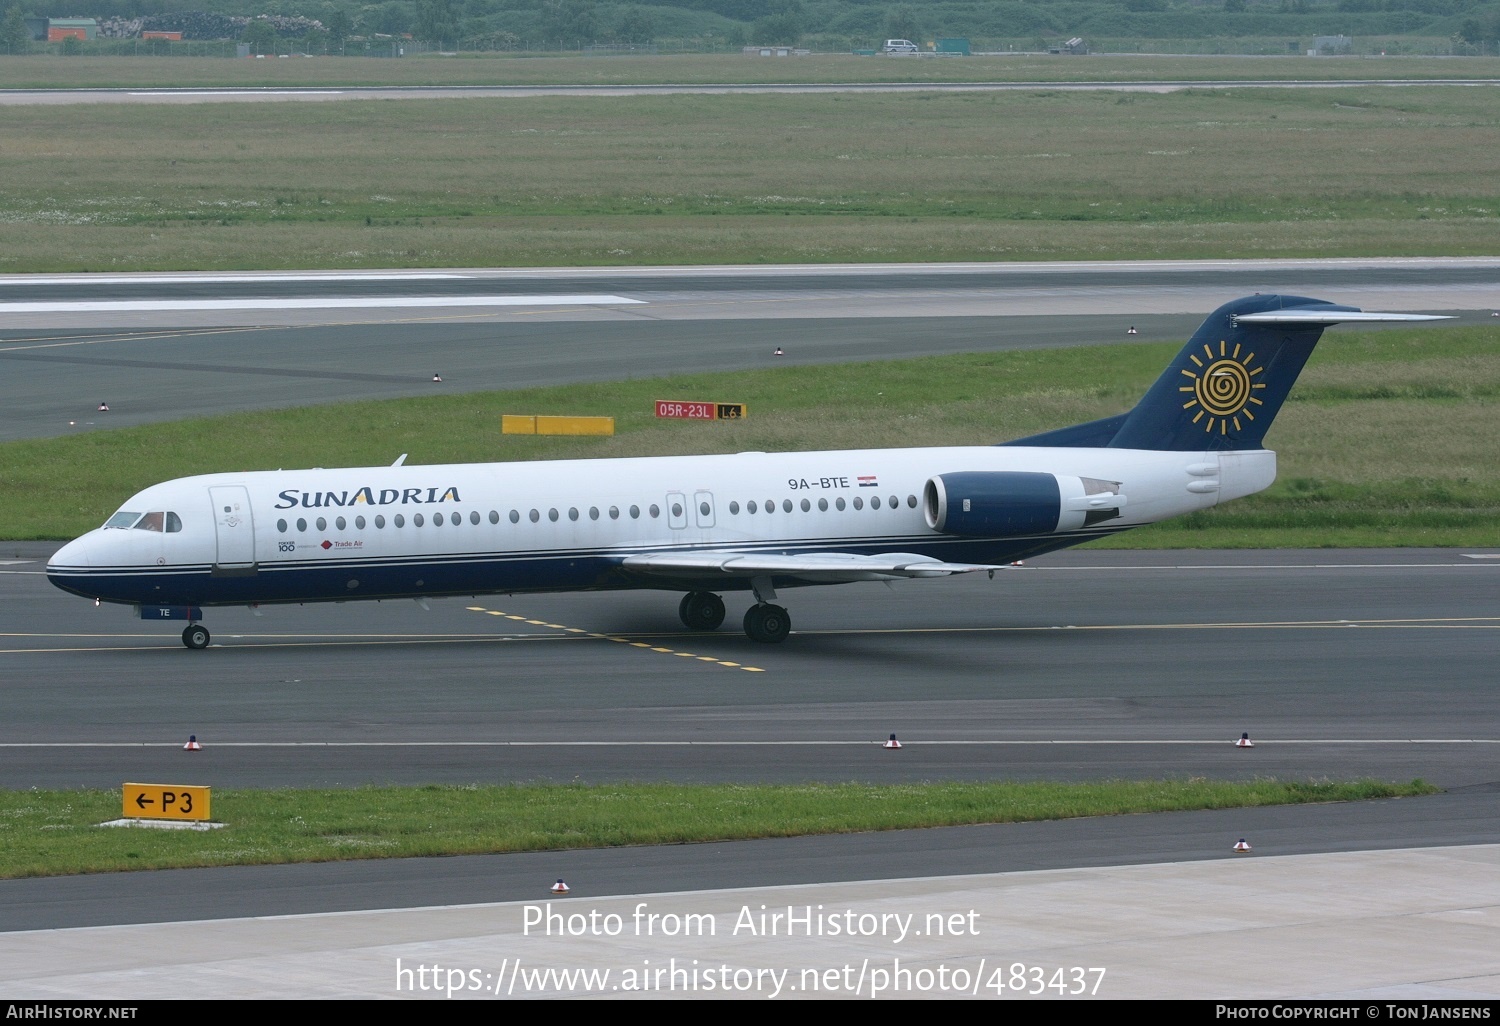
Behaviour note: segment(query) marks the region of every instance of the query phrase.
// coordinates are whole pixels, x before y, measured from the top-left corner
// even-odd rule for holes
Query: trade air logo
[[[1180,372],[1193,382],[1180,387],[1178,391],[1193,394],[1183,405],[1184,410],[1196,410],[1191,423],[1203,424],[1205,432],[1212,433],[1216,427],[1221,435],[1226,435],[1231,425],[1236,432],[1242,430],[1241,417],[1247,422],[1255,420],[1253,408],[1264,404],[1253,393],[1266,387],[1264,383],[1254,380],[1265,368],[1253,365],[1255,355],[1252,351],[1241,358],[1241,345],[1237,344],[1229,352],[1227,342],[1221,340],[1217,356],[1209,344],[1203,344],[1205,360],[1190,352],[1189,358],[1199,371],[1184,369]]]
[[[279,501],[273,508],[280,509],[367,505],[374,506],[417,504],[430,504],[462,501],[457,488],[451,486],[445,489],[435,488],[375,489],[364,487],[354,490],[332,491],[306,491],[298,489],[283,490],[278,494]]]

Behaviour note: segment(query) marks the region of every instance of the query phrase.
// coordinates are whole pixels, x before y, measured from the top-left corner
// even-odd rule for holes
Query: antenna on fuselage
[[[396,467],[402,466],[408,454],[404,453],[390,465]]]

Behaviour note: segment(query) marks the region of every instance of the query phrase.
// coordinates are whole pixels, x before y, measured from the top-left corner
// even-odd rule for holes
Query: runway
[[[99,104],[168,104],[432,100],[437,99],[522,99],[536,97],[589,97],[759,94],[946,93],[1024,91],[1091,91],[1169,93],[1189,89],[1331,89],[1368,87],[1464,86],[1479,87],[1500,85],[1500,80],[1480,77],[1413,79],[1371,77],[1345,80],[1294,79],[1190,80],[1073,82],[1059,81],[1004,82],[895,82],[596,85],[530,85],[440,86],[141,88],[0,89],[0,106]]]
[[[432,394],[436,372],[446,393],[771,366],[771,351],[783,348],[782,364],[832,363],[949,353],[1182,339],[1220,302],[1258,290],[1301,294],[1373,309],[1451,313],[1462,323],[1483,323],[1500,304],[1500,259],[1164,262],[527,270],[211,275],[31,275],[0,279],[0,365],[18,385],[0,406],[0,440],[51,436],[244,410]],[[93,415],[101,399],[112,407],[106,418]]]
[[[126,607],[94,608],[51,588],[35,563],[13,563],[0,571],[0,604],[7,612],[0,663],[9,686],[0,734],[0,787],[108,787],[192,768],[208,784],[230,787],[646,779],[733,781],[1146,778],[1168,776],[1424,779],[1449,788],[1490,785],[1500,750],[1500,696],[1483,687],[1500,625],[1500,561],[1494,553],[1396,550],[1367,552],[1183,553],[1063,552],[995,576],[788,592],[794,635],[785,646],[758,645],[729,628],[703,635],[679,627],[672,593],[486,597],[435,601],[427,612],[410,602],[209,610],[214,649],[189,653],[170,626],[137,622]],[[195,733],[209,753],[185,763],[181,743]],[[1263,740],[1252,755],[1228,744],[1243,731]],[[893,731],[907,746],[894,758],[878,746]]]

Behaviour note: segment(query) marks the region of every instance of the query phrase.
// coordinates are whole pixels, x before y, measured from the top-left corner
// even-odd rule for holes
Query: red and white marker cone
[[[1251,845],[1244,838],[1240,838],[1233,848],[1233,851],[1239,853],[1250,852],[1252,849]]]
[[[882,746],[886,749],[900,749],[902,746],[893,732]]]
[[[1235,743],[1235,747],[1246,748],[1253,748],[1254,744],[1250,739],[1248,733],[1244,732],[1241,736]]]
[[[558,894],[566,894],[571,890],[561,877],[550,888],[551,893]]]
[[[202,746],[197,740],[195,735],[190,735],[189,740],[183,745],[183,751],[202,751]]]

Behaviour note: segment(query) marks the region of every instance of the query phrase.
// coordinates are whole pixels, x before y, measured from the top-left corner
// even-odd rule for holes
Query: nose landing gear
[[[205,649],[209,644],[211,639],[210,632],[201,624],[191,624],[182,631],[182,640],[185,646],[190,649]]]

